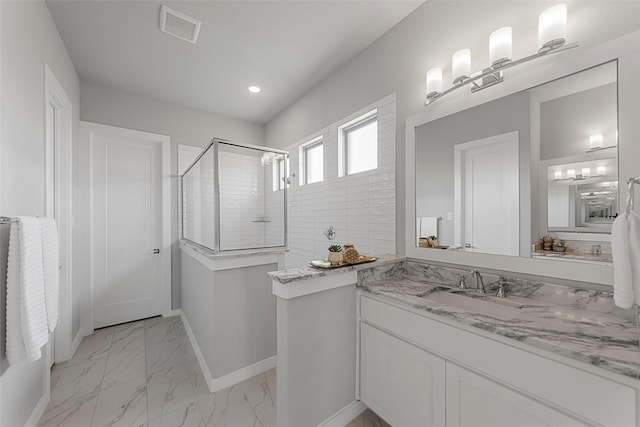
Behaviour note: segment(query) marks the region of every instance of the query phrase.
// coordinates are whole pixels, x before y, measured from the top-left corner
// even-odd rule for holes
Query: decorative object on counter
[[[438,238],[434,235],[432,235],[427,237],[429,246],[430,247],[436,248],[439,247],[438,242]]]
[[[552,249],[553,243],[553,239],[551,236],[547,235],[543,236],[543,250],[547,251],[551,251]]]
[[[359,262],[359,253],[353,244],[345,244],[344,246],[343,257],[344,262],[350,264]]]
[[[351,263],[341,262],[337,264],[333,264],[326,260],[321,260],[309,261],[309,264],[314,267],[325,269],[332,269],[367,263],[372,262],[377,260],[378,258],[373,256],[369,256],[359,255],[358,257],[358,261]]]
[[[554,238],[552,242],[552,245],[553,251],[558,252],[565,252],[566,248],[565,246],[565,242],[558,238]]]
[[[419,247],[423,247],[426,248],[430,247],[429,240],[428,238],[419,238]]]
[[[328,255],[327,260],[331,265],[338,265],[342,263],[343,261],[343,254],[342,252],[343,248],[339,245],[331,245],[328,249],[329,251]]]

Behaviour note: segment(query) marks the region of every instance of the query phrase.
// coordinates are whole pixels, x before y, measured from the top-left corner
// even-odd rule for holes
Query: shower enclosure
[[[288,152],[265,147],[235,143],[214,138],[182,175],[182,238],[220,253],[227,251],[250,250],[269,248],[285,248],[287,240],[286,217],[286,193],[288,185]]]

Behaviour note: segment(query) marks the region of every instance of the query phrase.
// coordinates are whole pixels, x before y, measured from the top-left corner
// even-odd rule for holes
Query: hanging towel
[[[640,215],[632,211],[628,215],[627,220],[629,224],[629,255],[631,268],[632,286],[635,298],[634,299],[636,304],[640,306]]]
[[[634,294],[631,263],[630,244],[630,226],[627,213],[622,213],[614,221],[612,227],[612,252],[614,275],[614,302],[616,306],[623,308],[630,308],[635,301]]]
[[[54,219],[50,218],[41,218],[42,236],[42,250],[43,266],[46,310],[47,312],[47,321],[49,334],[53,331],[57,324],[59,309],[59,245],[58,240],[57,227]]]
[[[17,223],[12,223],[10,231],[8,266],[7,267],[6,348],[8,363],[15,364],[24,361],[34,361],[41,357],[41,348],[48,340],[48,325],[45,298],[41,223],[39,218],[31,217],[18,217]]]

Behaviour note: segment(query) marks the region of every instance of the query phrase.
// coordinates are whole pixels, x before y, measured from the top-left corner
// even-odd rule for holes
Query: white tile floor
[[[180,317],[166,318],[157,317],[98,330],[90,336],[84,338],[73,358],[67,362],[53,367],[51,377],[51,401],[38,426],[43,427],[101,427],[105,426],[162,427],[276,427],[276,373],[273,369],[237,385],[212,394],[208,390]],[[384,421],[368,410],[350,423],[347,427],[389,427]]]

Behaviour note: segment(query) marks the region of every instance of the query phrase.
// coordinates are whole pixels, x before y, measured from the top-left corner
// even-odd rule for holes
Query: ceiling
[[[106,1],[48,0],[47,4],[80,78],[168,101],[228,116],[259,123],[266,123],[284,108],[350,60],[419,6],[423,1],[398,0],[252,1]],[[158,26],[161,3],[199,20],[202,24],[197,44],[192,44],[170,36],[160,31]],[[263,91],[253,95],[246,89],[250,85],[259,85]]]

